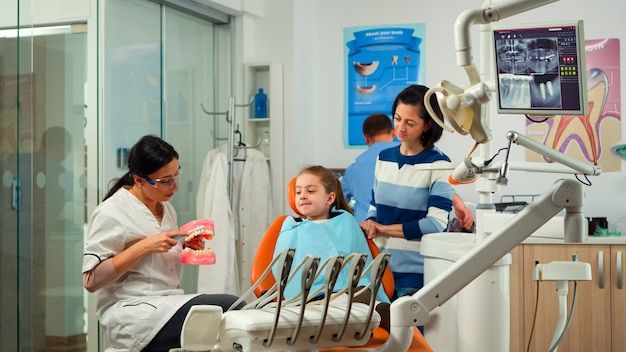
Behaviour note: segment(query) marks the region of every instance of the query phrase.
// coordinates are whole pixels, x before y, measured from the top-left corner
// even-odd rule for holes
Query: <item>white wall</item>
[[[344,27],[415,23],[426,23],[425,53],[427,85],[433,86],[444,78],[460,85],[468,84],[468,80],[463,70],[456,66],[453,35],[454,21],[463,10],[480,7],[483,2],[462,0],[436,1],[392,0],[383,2],[372,0],[265,0],[264,17],[252,20],[254,49],[246,55],[249,61],[273,61],[285,64],[285,179],[291,179],[302,165],[316,163],[331,167],[346,167],[362,150],[344,148],[343,137],[343,31]],[[621,57],[623,63],[625,56],[626,26],[620,24],[626,9],[626,4],[617,0],[603,1],[563,0],[502,21],[508,23],[542,22],[581,19],[585,21],[585,35],[586,39],[617,38],[621,40]],[[623,171],[606,173],[590,179],[594,186],[586,188],[586,204],[583,210],[586,216],[607,216],[612,223],[626,215],[626,175]],[[499,201],[501,195],[542,193],[555,179],[574,176],[513,172],[509,176],[509,184],[494,195],[494,200]],[[506,146],[505,132],[509,130],[525,131],[524,118],[520,116],[494,116],[493,121],[493,150]],[[468,137],[445,133],[439,145],[454,161],[459,161],[468,153],[473,141]],[[459,186],[458,191],[466,201],[478,202],[474,186]],[[513,146],[512,160],[524,161],[525,154],[523,147]],[[478,47],[477,28],[472,38],[472,45]],[[626,88],[622,87],[622,102],[626,93]],[[623,83],[625,75],[623,67],[621,77]]]
[[[48,25],[64,23],[84,22],[90,13],[91,2],[83,0],[29,0],[20,2],[20,23],[27,25],[33,24],[38,25],[44,24]],[[17,21],[17,10],[18,2],[14,0],[0,0],[0,27],[5,27],[9,28],[14,27]]]

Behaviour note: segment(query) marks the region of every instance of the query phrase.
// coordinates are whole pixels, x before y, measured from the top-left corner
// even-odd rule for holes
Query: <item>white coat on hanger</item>
[[[233,191],[237,197],[232,200],[238,199],[238,202],[233,201],[237,228],[239,268],[240,278],[239,287],[243,294],[251,285],[250,281],[252,262],[257,250],[260,241],[273,220],[271,188],[268,164],[263,153],[256,149],[248,148],[245,152],[245,159],[240,177],[233,177],[240,182],[235,184]]]
[[[197,197],[197,219],[209,219],[214,221],[214,238],[205,244],[206,248],[212,248],[216,256],[216,261],[215,265],[200,266],[198,272],[198,293],[226,293],[239,295],[237,265],[234,222],[229,199],[227,183],[228,175],[228,164],[224,146],[209,151],[205,158],[202,169]]]
[[[230,293],[240,295],[250,287],[251,265],[260,241],[272,220],[272,202],[269,169],[265,156],[258,150],[251,148],[239,151],[238,156],[245,156],[245,160],[233,161],[232,209],[230,204],[227,186],[228,164],[226,157],[226,146],[224,145],[208,152],[203,165],[202,174],[197,197],[197,217],[215,220],[215,236],[206,246],[213,248],[217,258],[217,264],[199,267],[198,290],[202,293]]]

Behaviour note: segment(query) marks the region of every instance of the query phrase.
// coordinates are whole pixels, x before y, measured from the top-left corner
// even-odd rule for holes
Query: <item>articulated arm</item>
[[[390,338],[385,345],[378,351],[406,351],[412,339],[406,336],[411,334],[411,327],[426,324],[433,309],[441,305],[500,259],[540,227],[563,209],[566,209],[564,228],[566,241],[583,242],[586,238],[586,223],[581,211],[584,196],[581,183],[574,180],[557,180],[549,190],[523,209],[503,227],[499,229],[483,240],[463,256],[412,296],[401,297],[391,305],[391,335],[395,338]]]
[[[470,83],[470,87],[462,87],[445,80],[440,82],[438,86],[432,87],[425,95],[425,108],[433,116],[433,120],[445,130],[449,132],[456,131],[462,135],[469,134],[478,143],[487,143],[491,138],[490,130],[481,119],[486,116],[485,105],[491,100],[491,91],[487,83],[483,81],[472,59],[472,47],[470,39],[471,26],[476,24],[485,25],[556,1],[558,0],[503,0],[499,1],[486,1],[481,8],[466,10],[459,15],[455,23],[455,45],[457,65],[463,68],[467,73]],[[430,95],[437,93],[437,98],[445,119],[454,129],[446,125],[443,120],[439,119],[430,105],[429,101]],[[489,59],[488,52],[483,52],[480,59],[485,62]]]

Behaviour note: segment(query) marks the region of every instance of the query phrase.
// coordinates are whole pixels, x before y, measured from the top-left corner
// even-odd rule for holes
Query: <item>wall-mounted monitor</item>
[[[498,113],[550,116],[557,115],[586,115],[588,111],[586,81],[585,50],[583,20],[545,24],[532,24],[508,26],[498,26],[494,25],[492,29],[495,59],[495,76],[498,100],[497,107]]]

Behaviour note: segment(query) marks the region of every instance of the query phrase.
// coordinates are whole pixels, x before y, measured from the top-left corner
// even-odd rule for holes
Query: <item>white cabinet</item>
[[[284,209],[286,184],[284,180],[283,125],[283,65],[276,63],[265,63],[261,64],[244,64],[244,91],[248,99],[258,93],[258,88],[263,88],[267,98],[267,118],[254,118],[254,101],[250,106],[245,115],[245,141],[248,146],[255,146],[265,154],[269,165],[273,199],[273,212],[275,217],[285,213]]]

